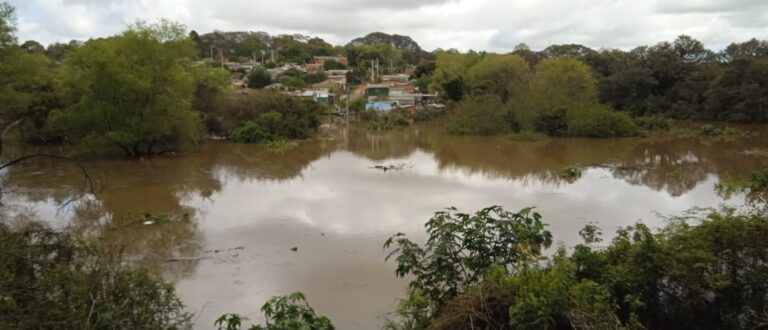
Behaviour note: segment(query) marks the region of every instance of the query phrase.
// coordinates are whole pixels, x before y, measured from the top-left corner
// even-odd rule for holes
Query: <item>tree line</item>
[[[582,45],[553,45],[537,53],[522,44],[506,55],[481,52],[436,51],[436,61],[422,61],[416,70],[415,78],[420,86],[439,93],[444,100],[460,103],[454,131],[484,134],[519,130],[520,125],[525,129],[534,129],[556,135],[631,135],[633,130],[625,118],[594,110],[585,115],[583,108],[614,110],[635,117],[661,116],[675,119],[759,123],[768,122],[768,42],[755,39],[733,44],[718,52],[706,49],[701,42],[683,34],[672,42],[662,42],[652,46],[643,46],[627,51],[615,49],[594,50]],[[537,126],[531,113],[542,122]],[[491,116],[493,120],[474,117]],[[506,123],[500,116],[509,117]]]
[[[131,157],[139,157],[176,151],[186,146],[196,144],[209,134],[230,135],[238,126],[259,118],[262,113],[277,111],[285,118],[299,116],[300,126],[292,126],[291,122],[280,122],[278,126],[262,128],[274,133],[271,138],[307,138],[319,127],[320,105],[308,100],[295,100],[279,93],[266,91],[247,95],[235,95],[231,87],[230,72],[206,64],[199,60],[197,47],[182,25],[164,19],[155,23],[137,22],[118,35],[76,43],[58,60],[41,53],[39,47],[28,47],[30,43],[18,45],[16,40],[14,7],[2,2],[0,11],[0,122],[19,136],[22,141],[32,143],[74,145],[77,153],[104,155],[119,153]],[[262,107],[249,106],[248,111],[239,111],[244,104],[266,104]],[[276,104],[283,106],[267,108]]]

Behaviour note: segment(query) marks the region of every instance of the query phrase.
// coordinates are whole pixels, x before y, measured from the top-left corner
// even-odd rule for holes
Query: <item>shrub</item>
[[[260,89],[270,85],[272,82],[271,76],[263,69],[254,69],[248,76],[248,87],[255,89]]]
[[[540,114],[534,118],[533,124],[536,131],[543,133],[549,136],[556,137],[566,136],[568,129],[568,123],[565,109],[560,109],[556,111]]]
[[[428,107],[415,111],[412,115],[413,121],[420,122],[429,121],[437,118],[445,114],[444,109],[440,108]]]
[[[541,133],[535,132],[528,130],[524,130],[519,132],[506,135],[505,139],[509,141],[520,142],[533,142],[540,141],[548,139],[548,136]]]
[[[552,243],[552,236],[541,221],[541,216],[531,209],[525,209],[517,213],[509,212],[498,206],[481,209],[473,214],[460,213],[453,208],[438,212],[425,224],[430,238],[424,246],[416,244],[400,233],[390,237],[383,246],[390,250],[387,259],[394,258],[397,263],[396,273],[398,277],[414,276],[409,285],[410,289],[421,293],[431,301],[439,305],[457,296],[468,285],[478,282],[493,265],[514,268],[534,259]]]
[[[379,113],[375,110],[364,110],[360,112],[359,116],[362,121],[367,122],[374,121],[378,119]]]
[[[306,88],[306,84],[305,81],[300,78],[294,77],[288,77],[283,83],[283,85],[287,88],[292,91],[294,90],[298,90]]]
[[[254,126],[260,126],[264,129],[266,134],[289,140],[310,138],[320,126],[320,119],[324,110],[322,105],[310,100],[288,96],[272,90],[262,90],[251,94],[238,97],[232,105],[230,109],[223,114],[221,120],[223,126],[230,136],[235,135],[234,131],[248,125],[248,122],[253,122],[259,125],[251,124],[249,129],[253,134],[247,134],[254,137],[260,136]],[[244,140],[255,141],[249,138]],[[262,115],[272,113],[266,116]]]
[[[662,116],[654,115],[649,116],[645,116],[637,117],[633,118],[635,125],[644,130],[651,131],[664,131],[669,130],[672,126],[672,120],[666,117]]]
[[[251,330],[277,330],[296,329],[319,330],[332,330],[334,328],[330,320],[324,316],[318,316],[306,301],[305,296],[300,292],[296,292],[289,295],[277,297],[273,297],[266,303],[262,306],[261,310],[264,314],[266,318],[266,325],[256,325],[249,328]],[[242,321],[248,320],[236,314],[224,314],[214,324],[220,330],[237,330],[241,329]]]
[[[639,135],[639,130],[628,114],[600,108],[593,109],[574,111],[569,114],[569,124],[568,131],[571,136],[602,138],[615,137],[626,137]]]
[[[233,141],[241,143],[255,143],[270,142],[283,139],[282,117],[279,112],[271,111],[260,115],[256,121],[247,121],[240,127],[232,132],[231,137]]]
[[[681,217],[668,218],[665,228],[653,231],[641,223],[619,229],[609,246],[592,249],[590,245],[599,242],[600,229],[590,223],[581,233],[586,243],[575,246],[569,256],[565,247],[561,247],[549,259],[536,254],[519,253],[552,240],[551,236],[542,237],[544,225],[537,216],[529,217],[527,208],[514,220],[487,218],[487,208],[474,216],[437,213],[427,224],[429,238],[424,248],[399,234],[389,239],[385,246],[397,247],[389,254],[397,256],[397,276],[412,275],[408,298],[403,300],[398,311],[402,318],[399,327],[411,329],[437,328],[444,329],[485,328],[544,329],[757,329],[764,325],[768,317],[768,222],[762,211],[739,215],[734,209],[708,210],[687,213]],[[758,177],[755,182],[768,182]]]
[[[85,240],[68,231],[54,231],[42,224],[34,223],[13,229],[0,221],[0,329],[148,329],[175,329],[191,327],[191,315],[183,311],[184,306],[175,294],[172,284],[164,282],[143,269],[127,265],[119,254],[96,242]]]
[[[469,98],[459,103],[453,112],[448,128],[450,134],[465,134],[488,135],[516,132],[520,130],[520,125],[512,111],[503,103],[499,97],[492,95],[483,95],[475,97]]]
[[[715,126],[713,125],[707,124],[699,127],[698,132],[699,135],[707,137],[718,137],[723,135],[723,131],[722,129]]]

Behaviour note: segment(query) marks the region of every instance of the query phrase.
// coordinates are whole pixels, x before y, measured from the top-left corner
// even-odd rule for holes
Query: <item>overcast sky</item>
[[[508,51],[522,41],[534,49],[541,49],[550,44],[565,43],[579,43],[595,48],[629,48],[673,39],[680,34],[687,34],[702,41],[710,48],[718,51],[732,41],[744,41],[751,38],[768,39],[768,0],[419,0],[229,0],[223,1],[201,0],[6,0],[18,8],[18,34],[20,42],[31,39],[47,44],[51,42],[114,35],[137,19],[151,20],[164,17],[183,23],[202,34],[213,30],[236,31],[264,31],[271,34],[292,33],[319,36],[334,44],[345,44],[354,38],[376,31],[409,35],[425,49],[448,48],[500,51]]]

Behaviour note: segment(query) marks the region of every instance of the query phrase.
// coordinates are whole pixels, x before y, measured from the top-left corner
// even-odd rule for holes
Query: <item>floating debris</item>
[[[290,251],[297,252],[298,251],[298,247],[294,247],[290,249]]]
[[[409,169],[413,167],[413,165],[408,164],[404,163],[401,163],[397,164],[389,164],[375,165],[369,168],[374,169],[376,169],[381,170],[385,172],[393,170],[400,170]]]

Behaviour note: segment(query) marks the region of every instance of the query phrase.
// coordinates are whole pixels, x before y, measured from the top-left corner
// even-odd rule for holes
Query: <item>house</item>
[[[395,74],[393,75],[383,75],[381,78],[381,82],[384,83],[408,83],[409,79],[409,76],[405,74]]]
[[[329,77],[346,77],[347,73],[351,70],[327,70],[326,73]]]
[[[311,64],[306,64],[305,67],[306,71],[310,73],[314,73],[322,71],[323,67],[322,64],[318,64],[310,63]]]
[[[346,75],[349,70],[328,70],[327,69],[326,74],[328,76],[328,80],[332,81],[337,84],[343,87],[347,84],[347,79]]]
[[[368,97],[388,97],[390,93],[390,86],[387,84],[368,84],[366,88],[366,93]]]
[[[330,93],[328,89],[322,88],[316,88],[314,89],[307,89],[302,91],[292,92],[285,92],[286,95],[290,95],[292,96],[311,99],[316,102],[320,103],[324,103],[333,104],[333,97]]]
[[[393,103],[389,101],[368,101],[365,106],[365,110],[373,110],[381,112],[387,112],[391,111],[393,107]]]

